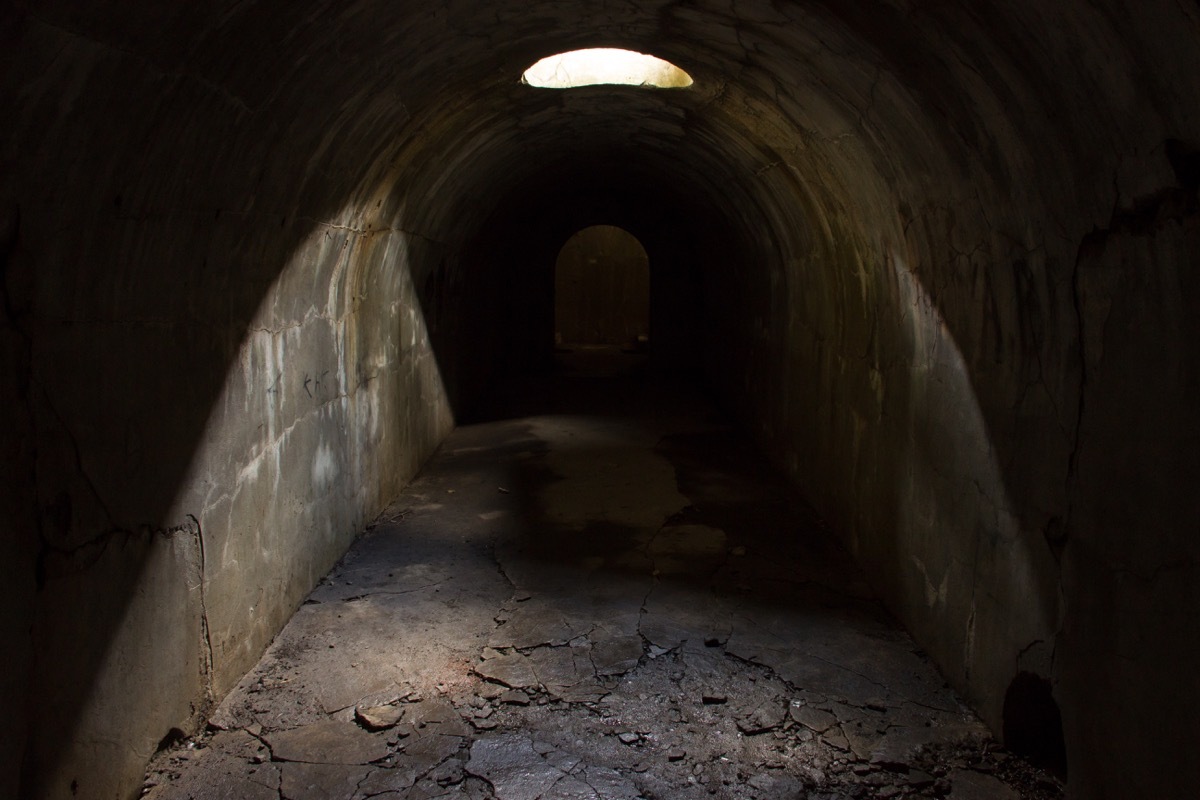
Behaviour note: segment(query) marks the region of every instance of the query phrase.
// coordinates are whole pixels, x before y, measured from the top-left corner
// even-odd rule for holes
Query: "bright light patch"
[[[620,49],[596,48],[572,51],[555,55],[542,59],[526,70],[522,78],[523,82],[535,87],[560,89],[601,84],[611,84],[663,88],[680,88],[690,86],[694,81],[685,71],[666,61],[653,56]]]

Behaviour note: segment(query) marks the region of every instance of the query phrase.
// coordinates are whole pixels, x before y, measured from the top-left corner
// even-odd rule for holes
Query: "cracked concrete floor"
[[[1049,798],[1062,796],[1058,781],[1003,751],[879,604],[814,513],[695,392],[634,374],[611,378],[622,357],[594,353],[592,362],[497,398],[498,421],[459,427],[397,501],[376,521],[306,601],[258,664],[218,708],[205,735],[161,751],[148,773],[146,794],[160,800],[183,798],[496,798],[500,800],[656,798]]]

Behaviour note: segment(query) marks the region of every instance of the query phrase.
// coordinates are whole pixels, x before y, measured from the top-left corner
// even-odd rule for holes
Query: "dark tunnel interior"
[[[1200,783],[1200,766],[1185,753],[1200,712],[1200,538],[1200,344],[1200,5],[1184,2],[818,0],[424,3],[246,0],[194,5],[51,0],[0,9],[0,345],[5,367],[0,632],[7,656],[0,687],[0,796],[133,798],[159,744],[195,734],[353,541],[404,489],[454,428],[494,417],[496,389],[555,368],[555,259],[571,235],[594,224],[620,227],[639,239],[651,263],[649,361],[654,372],[698,381],[788,481],[808,498],[888,608],[997,737],[1057,768],[1068,762],[1070,798],[1190,797]],[[688,71],[695,84],[673,89],[606,85],[557,90],[523,85],[521,72],[545,55],[596,46],[655,54]]]

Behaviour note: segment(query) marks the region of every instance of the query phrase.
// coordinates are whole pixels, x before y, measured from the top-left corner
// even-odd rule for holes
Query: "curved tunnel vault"
[[[978,2],[926,6],[869,2],[681,3],[450,3],[400,10],[370,1],[338,7],[264,1],[216,9],[56,4],[4,11],[6,117],[0,197],[6,402],[14,435],[4,438],[7,602],[1,633],[14,654],[2,688],[6,709],[0,793],[59,797],[84,775],[96,797],[134,793],[146,758],[168,730],[193,728],[263,649],[314,583],[497,377],[547,365],[553,341],[553,264],[558,244],[587,224],[619,224],[641,239],[656,269],[651,299],[654,355],[663,368],[697,371],[830,521],[897,615],[998,733],[1006,691],[1019,674],[1050,681],[1061,711],[1075,797],[1182,796],[1200,777],[1174,750],[1200,713],[1193,624],[1197,598],[1197,426],[1200,109],[1200,9],[1185,4]],[[671,91],[600,85],[550,93],[519,84],[522,69],[554,51],[612,46],[656,54],[688,71],[695,85]]]

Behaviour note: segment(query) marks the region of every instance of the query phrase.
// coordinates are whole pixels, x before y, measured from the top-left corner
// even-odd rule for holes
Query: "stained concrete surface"
[[[217,709],[205,736],[176,743],[160,753],[147,775],[147,795],[158,800],[229,797],[266,798],[628,798],[1057,797],[1058,780],[1005,753],[881,606],[816,516],[694,390],[614,367],[640,358],[593,351],[572,354],[566,374],[495,399],[496,420],[456,429],[425,469],[311,594],[262,659]]]

